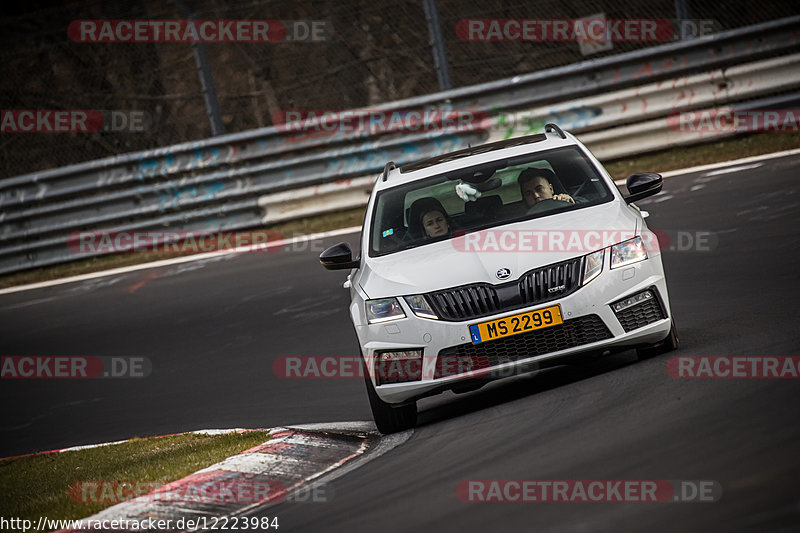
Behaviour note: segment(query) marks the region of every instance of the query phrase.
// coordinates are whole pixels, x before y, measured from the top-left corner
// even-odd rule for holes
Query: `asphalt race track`
[[[599,531],[794,531],[800,517],[800,379],[672,379],[666,372],[667,355],[638,363],[632,350],[582,365],[499,382],[470,394],[441,396],[420,402],[420,423],[407,443],[334,481],[335,495],[328,503],[280,504],[257,513],[280,517],[280,531]],[[338,240],[359,241],[356,234],[279,252],[243,254],[0,296],[0,355],[144,356],[152,362],[152,376],[140,379],[54,380],[1,380],[0,456],[202,428],[267,427],[301,423],[371,420],[363,383],[360,379],[284,379],[274,376],[272,362],[277,356],[358,354],[346,309],[348,294],[341,286],[345,273],[324,271],[317,262],[318,251]],[[707,249],[674,250],[663,253],[671,300],[683,345],[676,355],[800,355],[797,299],[800,295],[800,157],[794,156],[730,172],[701,172],[666,179],[663,193],[638,205],[650,212],[649,226],[676,235],[711,235]],[[459,482],[474,479],[632,479],[715,480],[722,486],[722,499],[713,503],[466,503],[455,497]]]

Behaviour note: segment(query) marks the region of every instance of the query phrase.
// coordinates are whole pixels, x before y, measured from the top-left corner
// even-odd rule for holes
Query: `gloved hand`
[[[471,185],[466,183],[461,182],[456,185],[456,192],[459,197],[466,202],[467,201],[475,201],[480,198],[482,193],[475,188]]]

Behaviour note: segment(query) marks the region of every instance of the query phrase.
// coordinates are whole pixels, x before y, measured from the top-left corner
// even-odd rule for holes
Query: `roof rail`
[[[396,164],[392,161],[390,161],[385,164],[382,175],[382,181],[387,181],[388,173],[392,170],[397,169]]]
[[[554,123],[547,123],[544,128],[545,133],[555,132],[563,139],[567,138],[563,130],[559,126]]]

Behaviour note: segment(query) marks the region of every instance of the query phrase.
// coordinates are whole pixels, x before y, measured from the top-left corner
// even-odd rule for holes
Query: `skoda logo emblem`
[[[500,268],[496,273],[496,277],[500,280],[504,280],[509,278],[511,274],[511,270],[507,268]]]

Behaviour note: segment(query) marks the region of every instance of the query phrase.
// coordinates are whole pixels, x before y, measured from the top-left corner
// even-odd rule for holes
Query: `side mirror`
[[[626,186],[630,194],[624,197],[625,202],[629,204],[639,200],[656,194],[661,191],[663,183],[663,179],[661,175],[656,173],[637,173],[629,176],[626,181]]]
[[[353,261],[352,256],[352,252],[348,243],[343,242],[335,245],[327,249],[320,254],[319,260],[323,267],[329,270],[338,270],[359,268],[361,262],[357,259]]]

